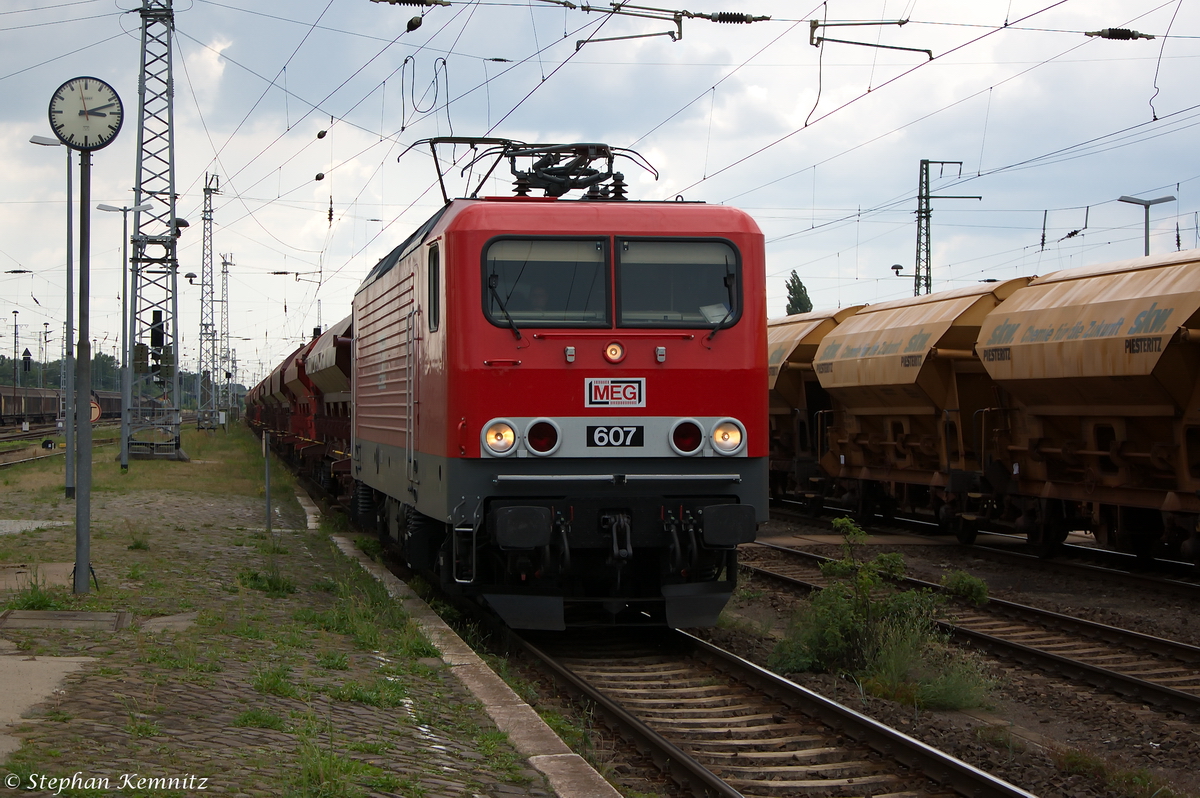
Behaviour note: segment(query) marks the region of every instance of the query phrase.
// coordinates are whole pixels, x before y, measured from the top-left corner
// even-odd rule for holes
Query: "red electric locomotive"
[[[713,624],[736,584],[736,544],[751,541],[767,513],[767,428],[764,241],[756,223],[742,211],[695,202],[625,202],[623,177],[611,169],[617,151],[604,145],[532,146],[503,142],[497,151],[512,162],[519,196],[452,200],[373,268],[354,298],[352,477],[356,482],[355,511],[378,522],[415,568],[434,574],[444,587],[478,598],[514,627],[551,629],[590,624],[658,623],[678,627]],[[560,198],[572,188],[588,189],[579,201]],[[529,171],[516,171],[517,158],[533,159]],[[546,197],[527,197],[530,188],[546,189]]]

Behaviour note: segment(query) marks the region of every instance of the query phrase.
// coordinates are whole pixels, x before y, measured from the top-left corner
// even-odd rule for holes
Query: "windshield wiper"
[[[488,285],[489,291],[502,312],[510,327],[513,333],[515,338],[519,341],[522,337],[521,333],[507,309],[496,288],[498,281],[498,276],[495,274],[490,274],[488,280]]]
[[[705,340],[711,340],[715,335],[731,317],[734,312],[734,291],[733,286],[735,276],[733,272],[727,271],[723,281],[727,289],[727,294],[729,302],[727,311],[724,317],[716,323],[708,335]]]

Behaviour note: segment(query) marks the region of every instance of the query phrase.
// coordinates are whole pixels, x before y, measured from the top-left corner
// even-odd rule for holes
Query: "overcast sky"
[[[435,173],[425,150],[396,158],[418,139],[439,135],[490,135],[537,142],[601,141],[638,150],[661,173],[659,179],[626,164],[632,199],[684,199],[735,205],[753,214],[766,235],[769,311],[783,315],[786,277],[795,268],[818,309],[912,295],[919,160],[962,162],[932,169],[934,194],[983,197],[933,200],[933,290],[1142,255],[1143,210],[1116,198],[1176,196],[1151,209],[1151,252],[1197,247],[1200,163],[1193,126],[1200,120],[1200,8],[1175,0],[829,0],[705,0],[689,12],[740,12],[772,19],[743,25],[685,18],[679,41],[661,35],[611,41],[577,41],[673,32],[674,22],[573,9],[541,0],[459,0],[426,9],[360,0],[293,0],[288,3],[177,1],[174,65],[178,212],[192,224],[179,243],[180,272],[200,272],[202,203],[206,174],[218,174],[222,193],[215,198],[214,252],[232,256],[230,327],[246,384],[270,368],[319,323],[328,326],[348,314],[354,290],[371,266],[441,205]],[[0,351],[12,352],[12,310],[18,310],[22,350],[50,323],[52,356],[58,357],[64,318],[65,152],[28,144],[31,135],[51,135],[45,111],[52,91],[68,78],[90,74],[112,82],[124,100],[127,120],[116,143],[94,155],[93,202],[130,205],[135,174],[141,6],[108,0],[12,0],[0,13],[0,151],[6,180],[0,203]],[[121,214],[94,212],[92,330],[110,354],[120,327]],[[197,358],[200,289],[181,280],[180,317],[185,364]],[[825,27],[818,36],[914,49],[895,50],[836,43],[810,44],[811,19],[833,22],[910,21],[905,25]],[[1154,39],[1107,40],[1085,32],[1129,27]],[[510,193],[507,170],[486,193]]]

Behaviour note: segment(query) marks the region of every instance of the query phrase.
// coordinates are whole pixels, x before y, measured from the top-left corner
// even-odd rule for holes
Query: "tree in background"
[[[785,284],[787,289],[788,299],[786,313],[790,315],[811,312],[813,306],[806,289],[794,269]]]

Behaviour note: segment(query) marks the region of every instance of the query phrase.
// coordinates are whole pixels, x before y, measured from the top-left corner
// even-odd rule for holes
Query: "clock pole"
[[[91,150],[80,150],[80,179],[78,339],[76,365],[76,447],[78,460],[76,472],[76,557],[74,577],[74,594],[85,594],[89,592],[90,570],[90,498],[92,478],[91,364],[90,338],[90,200]]]

